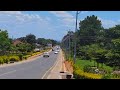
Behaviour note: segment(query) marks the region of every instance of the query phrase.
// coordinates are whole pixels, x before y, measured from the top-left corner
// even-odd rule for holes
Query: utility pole
[[[70,52],[70,38],[71,34],[70,36],[70,30],[68,31],[69,37],[69,60],[71,55]]]
[[[77,27],[77,23],[78,15],[80,12],[77,11],[76,14],[76,23],[75,28],[74,41],[74,65],[76,61],[76,40],[77,36],[76,38]]]

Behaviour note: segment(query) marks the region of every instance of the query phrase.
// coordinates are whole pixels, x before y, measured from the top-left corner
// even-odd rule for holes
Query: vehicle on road
[[[56,52],[55,50],[54,54],[58,54],[57,50]]]
[[[56,50],[58,52],[61,50]]]
[[[44,52],[43,57],[49,57],[49,53],[48,52]]]

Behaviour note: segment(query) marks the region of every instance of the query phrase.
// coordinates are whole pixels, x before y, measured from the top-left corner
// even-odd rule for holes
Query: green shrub
[[[102,79],[111,79],[111,74],[106,74],[104,75],[103,75]]]
[[[4,63],[8,63],[10,61],[9,58],[10,57],[5,56],[3,57]]]
[[[20,54],[18,55],[20,60],[24,59],[23,58],[23,54]]]
[[[0,64],[3,64],[4,62],[3,58],[0,58]]]
[[[102,79],[120,79],[120,75],[116,74],[107,74],[103,75]]]
[[[23,59],[27,59],[27,56],[23,56]]]
[[[31,57],[31,55],[27,55],[27,57]]]
[[[85,72],[79,68],[79,67],[74,65],[74,70],[73,75],[74,73],[74,78],[79,79],[101,79],[102,77],[102,75],[98,74],[89,73]]]
[[[91,66],[90,65],[86,65],[83,67],[83,71],[86,72],[90,72],[91,68]]]
[[[18,56],[11,56],[9,57],[10,61],[19,61],[20,60]]]
[[[6,63],[10,62],[9,61],[9,57],[7,56],[2,56],[0,57],[1,61],[1,64]]]
[[[31,55],[27,55],[22,57],[24,58],[22,59],[26,59],[25,60],[29,58],[30,56],[31,58]]]
[[[97,73],[95,71],[96,67],[93,67],[89,65],[85,65],[83,69],[84,72]]]

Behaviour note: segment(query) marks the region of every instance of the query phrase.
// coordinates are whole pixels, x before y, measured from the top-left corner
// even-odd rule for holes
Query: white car
[[[61,50],[56,50],[58,52]]]
[[[49,53],[48,52],[44,52],[43,57],[49,57]]]
[[[56,52],[55,50],[54,54],[58,54],[57,50]]]

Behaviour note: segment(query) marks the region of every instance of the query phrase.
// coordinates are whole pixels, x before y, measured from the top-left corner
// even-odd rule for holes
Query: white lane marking
[[[18,70],[15,70],[11,71],[1,74],[0,75],[1,76],[11,73],[16,72]]]
[[[52,67],[46,71],[46,72],[41,79],[45,79],[44,78],[49,71],[52,70],[53,67],[58,63],[59,59],[57,60],[56,61]]]
[[[17,71],[20,71],[20,70],[25,70],[25,69],[28,69],[28,68],[21,68],[17,70],[13,70],[2,74],[0,74],[0,76],[3,76],[3,75],[9,74]],[[27,61],[23,63],[27,63]],[[20,63],[16,63],[16,64],[20,64]],[[32,68],[32,67],[29,67],[29,68]],[[42,57],[41,55],[40,57]],[[53,68],[51,67],[51,69]],[[51,51],[50,51],[51,52]],[[37,59],[36,59],[37,60]],[[30,61],[29,61],[30,62]],[[56,61],[57,62],[57,61]],[[21,62],[22,63],[22,62]],[[53,65],[54,66],[54,65]]]
[[[59,63],[59,60],[57,60],[57,62],[55,63],[55,65],[52,66],[53,67],[51,71],[51,73],[53,70],[57,65]],[[50,75],[48,75],[47,79],[49,79]],[[54,67],[53,66],[54,66]],[[55,73],[55,72],[54,72]],[[58,73],[58,72],[57,73]]]
[[[62,79],[62,78],[59,72],[54,72],[54,69],[57,67],[58,63],[61,63],[60,67],[61,65],[60,70],[62,70],[62,59],[59,60],[59,59],[62,54],[62,53],[61,51],[57,59],[57,61],[58,61],[54,67],[53,69],[52,67],[52,71],[51,69],[50,73],[55,74],[59,75],[58,76],[58,79]],[[50,76],[51,78],[51,74],[49,74],[47,78],[47,79],[51,79]],[[55,78],[54,77],[54,79],[55,79]],[[56,79],[57,79],[57,78],[56,77]]]

